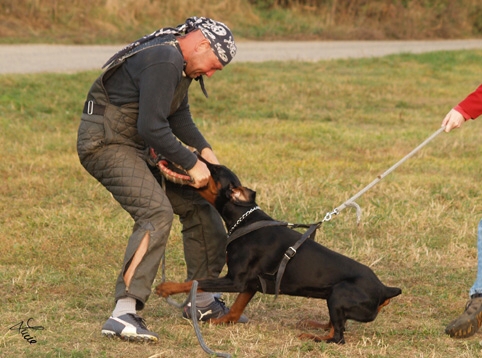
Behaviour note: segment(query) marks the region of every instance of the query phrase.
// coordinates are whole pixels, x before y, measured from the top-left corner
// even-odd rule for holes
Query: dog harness
[[[289,247],[285,252],[276,272],[263,274],[258,276],[263,293],[267,294],[267,281],[273,281],[273,278],[276,274],[275,283],[275,300],[280,292],[280,285],[286,267],[288,263],[296,254],[300,246],[309,238],[313,240],[315,239],[316,230],[321,226],[322,221],[308,225],[304,224],[294,224],[286,222],[271,220],[261,220],[240,228],[237,227],[246,217],[254,211],[260,209],[258,206],[256,206],[243,215],[229,231],[228,236],[227,246],[237,239],[249,233],[265,227],[280,226],[285,226],[294,229],[299,227],[308,228],[298,241],[294,245]]]

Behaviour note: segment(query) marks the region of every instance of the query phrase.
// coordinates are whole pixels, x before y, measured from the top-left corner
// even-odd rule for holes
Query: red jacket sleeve
[[[474,119],[481,115],[482,115],[482,85],[480,85],[475,91],[471,93],[461,102],[454,108],[461,112],[464,116],[468,115],[472,119]]]

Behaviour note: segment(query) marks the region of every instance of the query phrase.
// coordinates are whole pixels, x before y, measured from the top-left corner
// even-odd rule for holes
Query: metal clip
[[[338,215],[338,213],[339,213],[337,209],[335,209],[331,212],[326,213],[325,218],[324,216],[323,222],[328,221],[330,221],[331,220],[333,215]]]
[[[94,106],[94,102],[91,100],[89,100],[87,104],[87,113],[88,115],[92,115],[93,114]]]

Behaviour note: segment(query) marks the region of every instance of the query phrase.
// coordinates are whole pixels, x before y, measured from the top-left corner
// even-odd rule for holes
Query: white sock
[[[128,313],[136,314],[136,299],[135,299],[131,297],[126,297],[118,300],[112,314],[113,317],[118,317]]]
[[[196,306],[199,307],[206,307],[211,303],[214,301],[214,294],[210,292],[204,292],[200,293],[197,293],[196,296]]]

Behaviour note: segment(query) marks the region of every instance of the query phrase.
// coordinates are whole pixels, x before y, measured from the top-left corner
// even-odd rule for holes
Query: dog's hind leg
[[[255,294],[257,291],[249,291],[247,292],[243,292],[238,295],[235,301],[231,307],[228,313],[218,318],[210,320],[210,323],[216,324],[231,323],[237,323],[247,305]]]

